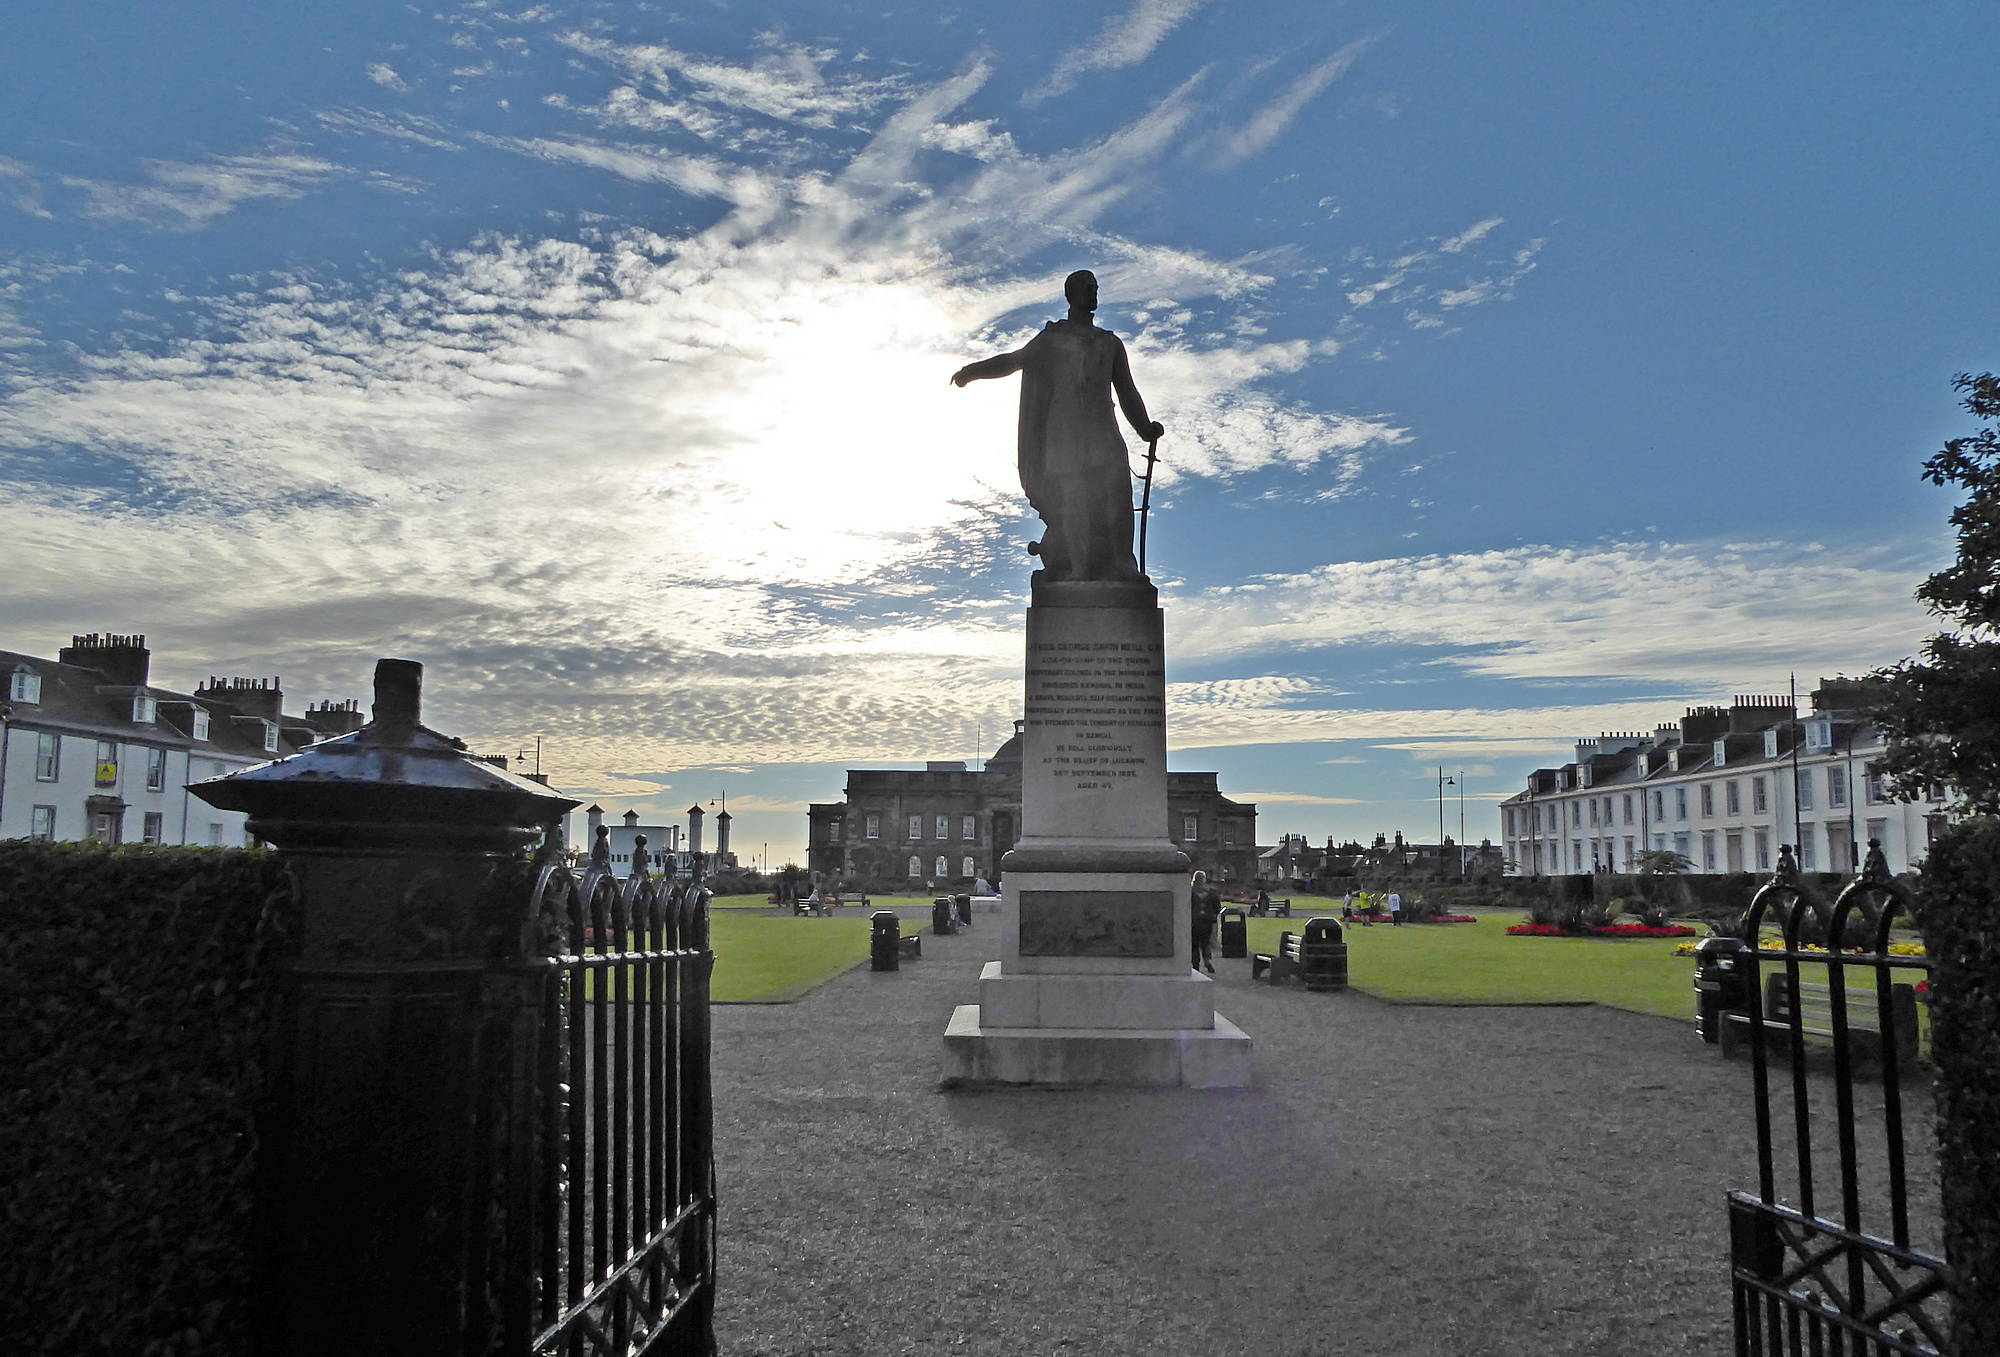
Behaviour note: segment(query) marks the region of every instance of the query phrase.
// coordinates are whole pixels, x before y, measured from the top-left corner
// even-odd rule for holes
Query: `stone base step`
[[[1088,1086],[1224,1088],[1248,1087],[1252,1079],[1252,1039],[1225,1016],[1214,1014],[1211,1028],[1192,1029],[1008,1028],[982,1026],[980,1005],[966,1003],[955,1008],[944,1037],[944,1082],[946,1087],[985,1086],[1081,1087]]]

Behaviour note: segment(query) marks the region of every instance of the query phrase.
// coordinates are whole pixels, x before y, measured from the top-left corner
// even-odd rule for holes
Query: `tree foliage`
[[[1955,563],[1927,578],[1915,594],[1954,629],[1927,639],[1918,656],[1876,674],[1885,684],[1870,713],[1887,738],[1887,753],[1873,765],[1886,776],[1891,795],[1916,800],[1929,784],[1944,784],[1958,797],[1955,808],[1967,813],[2000,814],[2000,424],[2000,378],[1990,373],[1953,379],[1965,409],[1988,424],[1971,434],[1951,440],[1925,463],[1923,475],[1931,484],[1963,486],[1967,495],[1950,517],[1959,537]]]
[[[1653,849],[1640,851],[1635,858],[1636,873],[1643,876],[1673,876],[1686,874],[1692,870],[1692,862],[1687,856],[1670,850]]]

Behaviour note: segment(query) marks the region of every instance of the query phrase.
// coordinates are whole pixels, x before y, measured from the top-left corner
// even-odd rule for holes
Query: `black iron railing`
[[[682,878],[652,876],[641,838],[629,877],[615,878],[601,842],[581,872],[549,860],[540,866],[533,885],[531,943],[524,965],[540,985],[540,1016],[535,1039],[534,1168],[523,1180],[534,1200],[520,1204],[534,1221],[518,1264],[531,1282],[518,1295],[516,1325],[531,1337],[519,1350],[573,1357],[712,1352],[715,1220],[709,1058],[709,989],[713,959],[699,866]]]
[[[1918,1072],[1918,990],[1931,971],[1928,957],[1891,952],[1891,927],[1911,910],[1908,895],[1888,872],[1879,846],[1872,846],[1865,867],[1828,908],[1801,883],[1788,846],[1771,881],[1759,890],[1742,925],[1743,1009],[1725,1020],[1746,1030],[1752,1057],[1758,1156],[1758,1190],[1729,1193],[1736,1348],[1739,1357],[1805,1354],[1926,1354],[1953,1357],[1945,1334],[1952,1273],[1913,1234],[1909,1176],[1909,1088]],[[1857,1108],[1857,1074],[1872,1065],[1880,1072],[1864,1108]],[[1777,930],[1776,948],[1760,946],[1767,924]],[[1789,1073],[1774,1074],[1781,1055]]]

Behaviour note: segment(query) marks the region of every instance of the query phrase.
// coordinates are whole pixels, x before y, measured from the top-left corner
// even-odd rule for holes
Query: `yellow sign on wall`
[[[118,774],[118,764],[114,762],[99,762],[96,766],[95,780],[98,785],[109,785],[116,782]]]

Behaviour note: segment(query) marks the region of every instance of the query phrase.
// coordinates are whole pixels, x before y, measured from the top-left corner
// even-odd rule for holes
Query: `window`
[[[1771,727],[1763,732],[1764,757],[1769,758],[1776,758],[1779,753],[1779,733],[1777,727]]]
[[[1888,820],[1884,818],[1872,818],[1866,821],[1867,837],[1871,846],[1880,845],[1886,852],[1888,848]]]
[[[1237,825],[1233,822],[1224,822],[1221,826],[1222,845],[1227,848],[1235,847],[1237,843]]]
[[[1654,789],[1651,795],[1651,816],[1656,821],[1665,819],[1664,808],[1664,792],[1660,789]]]
[[[1625,866],[1627,871],[1634,870],[1636,866],[1634,840],[1632,836],[1625,836],[1623,840],[1623,850]]]
[[[1690,834],[1685,832],[1674,835],[1674,851],[1683,858],[1689,857],[1692,847]]]
[[[1590,800],[1588,807],[1588,820],[1590,825],[1595,826],[1599,823],[1599,813],[1598,804],[1595,798]]]
[[[1814,796],[1813,783],[1809,774],[1802,772],[1795,777],[1795,788],[1797,800],[1797,807],[1801,810],[1809,810],[1814,808]]]
[[[1769,808],[1768,787],[1768,779],[1761,774],[1751,779],[1753,812],[1759,814],[1767,812]]]
[[[57,781],[60,769],[60,736],[50,732],[38,732],[35,768],[35,778],[39,781]]]
[[[973,842],[977,840],[977,823],[976,816],[968,814],[961,817],[961,840],[967,842]]]
[[[1847,803],[1847,781],[1845,767],[1829,766],[1826,771],[1829,808],[1845,807]]]
[[[1685,822],[1689,817],[1688,789],[1684,786],[1675,787],[1676,818]]]
[[[218,822],[210,822],[208,826],[208,842],[210,846],[222,847],[224,826]]]
[[[1622,799],[1622,820],[1625,825],[1630,825],[1634,822],[1633,797],[1631,793],[1624,793]]]
[[[1872,805],[1885,803],[1890,799],[1885,786],[1883,774],[1871,771],[1866,776],[1864,782],[1864,792],[1866,803]]]
[[[1704,872],[1713,872],[1716,868],[1716,853],[1715,832],[1710,829],[1701,832],[1701,867]]]
[[[1755,869],[1759,871],[1769,871],[1771,866],[1771,854],[1770,831],[1763,827],[1753,829]]]
[[[864,826],[866,840],[880,840],[881,817],[879,813],[868,813],[865,817]]]
[[[1712,818],[1714,814],[1714,805],[1713,784],[1704,782],[1700,787],[1699,792],[1700,813],[1703,818]]]
[[[941,880],[950,876],[949,864],[946,858],[941,855],[935,858],[933,877]]]
[[[155,720],[157,710],[154,698],[142,694],[134,697],[132,705],[131,720],[138,724],[152,724]]]
[[[910,815],[908,818],[907,837],[913,841],[922,839],[922,815]]]
[[[1572,826],[1580,826],[1582,822],[1582,805],[1572,800],[1570,804],[1570,822]]]
[[[1198,815],[1184,815],[1182,825],[1182,841],[1191,842],[1198,838]]]
[[[946,814],[939,814],[935,816],[933,838],[942,840],[950,838],[950,816]]]
[[[1831,723],[1824,720],[1807,721],[1805,728],[1805,746],[1807,750],[1824,752],[1831,749],[1832,741]]]
[[[1573,853],[1573,867],[1575,872],[1580,873],[1584,872],[1583,845],[1579,842],[1572,845]]]
[[[40,700],[41,686],[42,681],[40,676],[24,666],[15,669],[12,674],[9,689],[9,701],[38,704]]]
[[[158,844],[162,842],[163,832],[163,814],[158,812],[145,812],[143,819],[143,842],[151,844]]]
[[[1945,794],[1943,783],[1931,782],[1925,785],[1925,799],[1934,802],[1942,802]]]
[[[912,879],[920,879],[922,875],[922,866],[921,859],[917,856],[913,855],[908,858],[907,867],[907,876]]]
[[[1802,832],[1798,846],[1799,852],[1799,865],[1801,870],[1810,871],[1817,870],[1816,863],[1815,832],[1809,827]]]
[[[965,878],[971,878],[977,875],[976,863],[972,857],[967,856],[962,859],[962,869],[960,875]]]
[[[31,838],[41,841],[49,841],[54,839],[56,808],[52,805],[34,805],[31,814]]]
[[[264,722],[263,744],[264,752],[275,753],[279,751],[279,728],[275,722]]]
[[[118,745],[112,741],[98,741],[96,746],[95,785],[101,787],[115,786],[118,778]]]
[[[1740,783],[1736,780],[1730,780],[1725,785],[1726,813],[1733,816],[1741,814]]]
[[[158,791],[165,789],[167,758],[167,751],[159,748],[147,748],[146,753],[146,785],[149,790]]]
[[[198,706],[193,709],[191,735],[193,739],[205,741],[210,739],[211,714],[204,708]]]

